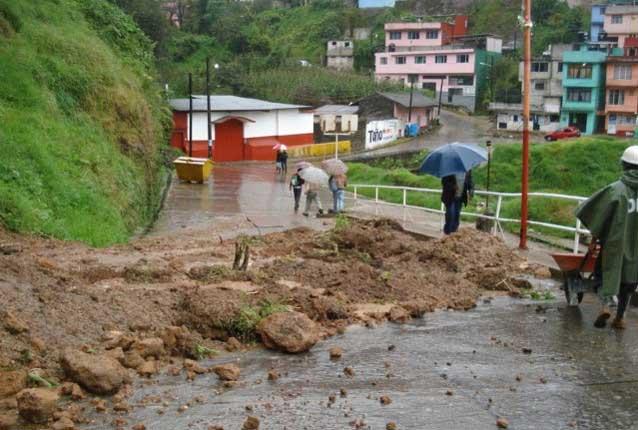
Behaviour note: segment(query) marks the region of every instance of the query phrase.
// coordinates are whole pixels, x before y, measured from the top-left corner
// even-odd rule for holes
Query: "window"
[[[600,7],[600,15],[604,15],[606,11],[606,7]]]
[[[406,57],[404,56],[399,56],[395,57],[395,64],[397,64],[401,65],[406,64]]]
[[[548,63],[546,62],[532,62],[531,67],[531,71],[534,72],[548,72]]]
[[[380,57],[380,64],[383,65],[387,65],[387,57]]]
[[[345,42],[345,47],[350,47],[350,42]]]
[[[332,47],[333,46],[337,46],[337,42],[336,41],[332,41],[334,42],[331,42]]]
[[[449,85],[464,86],[472,86],[474,81],[472,76],[450,76],[449,79]]]
[[[611,18],[611,23],[614,24],[622,24],[623,22],[623,16],[621,15],[612,15]]]
[[[408,34],[408,39],[413,40],[419,39],[420,37],[420,33],[417,31],[409,31]]]
[[[554,115],[550,115],[550,122],[559,122],[560,120],[560,116],[555,114]]]
[[[591,89],[569,88],[567,90],[567,97],[568,101],[575,102],[591,102]]]
[[[436,55],[435,58],[435,63],[439,64],[443,63],[447,63],[447,55]]]
[[[399,31],[391,31],[390,34],[390,39],[393,40],[400,40],[401,38],[401,32]]]
[[[512,118],[513,122],[516,122],[514,123],[518,122],[518,115],[513,115]]]
[[[543,81],[535,81],[534,84],[534,89],[538,91],[544,91],[545,89],[545,82]]]
[[[563,69],[563,64],[562,62],[558,62],[557,68],[557,72],[560,73],[562,73]]]
[[[615,65],[614,68],[613,75],[613,79],[618,80],[630,80],[632,77],[631,69],[631,65]]]
[[[426,39],[438,39],[439,30],[427,30],[426,33]]]
[[[469,54],[461,54],[457,55],[457,63],[468,63],[469,61]]]
[[[624,92],[623,90],[619,90],[615,89],[617,90],[609,90],[608,101],[609,105],[623,105],[624,103]]]
[[[591,64],[568,64],[568,78],[573,79],[591,79],[592,75],[592,68]]]
[[[499,122],[498,127],[500,129],[506,129],[507,127],[507,123],[503,122]]]
[[[618,114],[616,123],[618,124],[631,125],[635,125],[636,123],[636,117],[632,115],[619,115]]]
[[[415,64],[425,64],[426,62],[426,57],[424,56],[415,56]]]

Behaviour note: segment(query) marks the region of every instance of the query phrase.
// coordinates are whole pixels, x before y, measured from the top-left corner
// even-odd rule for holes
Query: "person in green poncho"
[[[631,146],[624,151],[621,158],[623,173],[620,180],[609,185],[595,193],[576,210],[576,215],[590,231],[594,240],[598,240],[602,248],[597,263],[597,270],[602,276],[602,285],[597,291],[602,307],[594,325],[600,328],[604,327],[611,315],[610,307],[614,302],[614,296],[618,296],[618,308],[612,326],[619,329],[624,328],[624,313],[631,294],[635,291],[638,284],[638,146]]]

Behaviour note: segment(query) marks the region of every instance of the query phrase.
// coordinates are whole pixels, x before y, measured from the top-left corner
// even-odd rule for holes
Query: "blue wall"
[[[395,0],[359,0],[358,3],[359,8],[371,8],[390,7],[394,7],[395,3]]]
[[[603,28],[604,21],[604,17],[603,12],[607,5],[592,5],[591,14],[590,40],[594,42],[598,41],[598,36],[600,32]]]

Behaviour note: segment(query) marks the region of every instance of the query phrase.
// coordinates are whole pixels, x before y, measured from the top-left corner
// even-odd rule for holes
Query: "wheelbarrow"
[[[602,281],[596,273],[596,261],[600,252],[600,248],[596,243],[592,243],[585,254],[559,253],[550,254],[563,274],[563,288],[566,300],[569,306],[577,306],[582,302],[585,292],[596,292],[600,286]]]

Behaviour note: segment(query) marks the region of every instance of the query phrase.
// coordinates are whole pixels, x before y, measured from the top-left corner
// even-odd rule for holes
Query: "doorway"
[[[587,132],[587,113],[569,113],[569,125],[575,127],[583,133]]]
[[[215,124],[215,135],[214,160],[219,162],[230,161],[240,161],[244,159],[244,123],[240,120],[233,117],[228,120]]]

